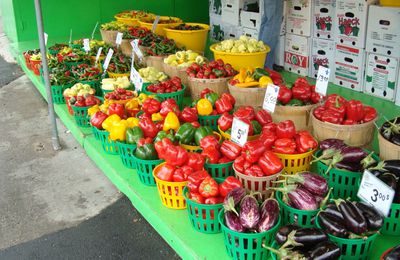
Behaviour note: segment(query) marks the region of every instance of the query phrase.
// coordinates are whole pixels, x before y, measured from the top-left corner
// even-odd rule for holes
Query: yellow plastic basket
[[[308,171],[310,170],[310,163],[313,159],[313,154],[315,153],[316,149],[313,150],[306,153],[298,154],[285,154],[275,153],[280,159],[282,162],[285,168],[286,173],[289,174],[295,174],[299,172]]]
[[[201,147],[199,146],[185,145],[187,144],[180,144],[180,146],[184,148],[186,151],[191,152],[196,152],[201,150]],[[213,131],[214,135],[218,138],[217,139],[221,144],[222,138],[222,136],[218,133],[214,131],[214,133]]]
[[[183,22],[182,21],[180,18],[174,17],[164,16],[160,16],[160,21],[166,20],[170,20],[170,19],[175,21],[175,23],[158,23],[155,32],[156,34],[162,36],[166,36],[166,34],[164,28],[172,26],[176,26]],[[140,27],[144,27],[150,29],[148,30],[152,30],[153,22],[154,17],[146,17],[139,19],[139,21]]]
[[[210,28],[208,24],[194,23],[186,23],[187,25],[196,26],[196,25],[201,27],[204,29],[196,30],[178,30],[170,28],[170,26],[164,28],[165,34],[167,38],[172,39],[177,43],[178,47],[184,47],[188,50],[192,50],[199,53],[204,53],[204,50],[206,43],[208,32]]]
[[[261,52],[247,53],[231,53],[219,51],[218,52],[215,48],[216,44],[214,44],[210,46],[210,50],[214,53],[214,60],[221,59],[225,62],[223,63],[228,63],[232,65],[233,68],[239,71],[241,69],[239,68],[254,67],[259,67],[263,68],[266,60],[267,59],[267,55],[270,51],[270,46],[266,45],[265,44],[266,50]]]
[[[107,73],[110,78],[114,78],[123,77],[125,76],[129,78],[130,77],[130,73],[121,73],[123,74],[118,73],[114,73],[107,71]]]
[[[173,209],[186,209],[186,201],[183,195],[183,190],[187,184],[187,181],[183,182],[170,182],[161,180],[157,178],[156,174],[160,167],[166,163],[163,163],[154,168],[153,173],[154,179],[155,179],[159,195],[162,203],[165,207]]]
[[[225,140],[230,140],[231,135],[221,130],[219,126],[218,127],[219,132],[224,139]],[[252,136],[248,136],[248,141],[258,140],[256,139],[258,139],[260,135],[254,135]]]
[[[380,0],[380,5],[385,6],[400,7],[400,1],[398,0]]]

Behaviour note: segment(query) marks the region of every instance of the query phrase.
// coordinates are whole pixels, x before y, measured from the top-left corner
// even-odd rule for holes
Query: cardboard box
[[[333,81],[336,85],[341,86],[357,91],[361,91],[363,83],[365,67],[364,68],[365,60],[365,50],[356,48],[338,44],[337,43],[335,49],[335,53],[334,76]]]
[[[278,65],[279,66],[284,67],[285,51],[285,35],[281,35],[279,38],[277,46],[275,51],[274,58],[275,59],[274,64]],[[267,58],[268,60],[268,55]]]
[[[313,21],[312,25],[313,37],[315,38],[328,39],[333,40],[334,36],[333,31],[335,27],[334,20],[335,22],[336,6],[336,0],[315,0],[314,2]]]
[[[221,15],[222,11],[222,0],[209,0],[209,11],[210,17],[212,14],[217,15]]]
[[[242,32],[242,34],[252,38],[258,39],[259,35],[259,31],[258,30],[244,27],[242,29],[243,34]]]
[[[369,17],[368,22],[367,33],[366,48],[367,52],[371,52],[392,57],[400,57],[400,8],[388,7],[374,6],[370,6],[369,11]]]
[[[240,26],[235,25],[227,23],[222,23],[222,27],[224,32],[224,39],[236,39],[243,35],[243,28]]]
[[[287,10],[286,29],[287,33],[295,34],[303,36],[310,37],[311,35],[311,24],[312,18],[311,14],[313,9],[312,8],[312,2],[314,1],[308,0],[287,0]]]
[[[286,21],[287,17],[288,3],[287,5],[288,1],[286,0],[284,0],[283,5],[283,12],[281,25],[280,36],[285,35],[286,33]]]
[[[213,40],[217,41],[221,41],[225,39],[224,27],[223,26],[222,20],[220,15],[216,15],[210,14],[210,38]]]
[[[368,13],[368,8],[370,4],[376,3],[377,0],[337,0],[336,5],[336,13],[335,20],[334,24],[336,24],[334,32],[336,41],[338,44],[342,44],[355,47],[356,48],[365,48],[366,33]]]
[[[285,70],[287,70],[300,75],[304,76],[308,76],[309,70],[309,38],[292,34],[286,34],[285,41],[284,66]]]
[[[323,66],[331,69],[330,80],[331,82],[333,78],[334,68],[334,61],[335,45],[334,41],[322,39],[317,39],[313,38],[311,44],[310,65],[309,76],[313,78],[317,77],[319,66]]]
[[[364,91],[367,94],[393,101],[395,100],[397,85],[399,63],[399,59],[391,57],[376,54],[372,53],[368,53],[366,61],[366,71]]]
[[[261,19],[262,17],[260,13],[244,11],[245,10],[241,10],[240,15],[240,22],[242,27],[247,28],[251,30],[255,30],[258,32],[260,29],[261,23]]]
[[[254,3],[259,2],[256,0],[221,0],[222,4],[222,10],[221,14],[223,22],[225,23],[240,26],[240,10],[243,9],[246,4]]]
[[[398,73],[397,84],[396,99],[395,104],[398,106],[400,106],[400,65],[399,67]]]

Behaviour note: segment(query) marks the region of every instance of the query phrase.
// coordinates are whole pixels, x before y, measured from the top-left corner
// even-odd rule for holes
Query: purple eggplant
[[[396,190],[398,183],[398,178],[393,173],[387,172],[378,177],[378,178],[394,190]]]
[[[237,232],[245,232],[245,228],[242,226],[239,218],[234,212],[230,211],[226,211],[225,214],[225,221],[226,225],[228,228]]]
[[[342,157],[341,161],[343,162],[347,162],[360,163],[364,158],[368,156],[368,153],[364,150],[362,148],[356,147],[344,147],[340,150],[340,154]]]
[[[335,139],[331,138],[332,139],[327,139],[321,142],[319,146],[321,150],[325,150],[330,149],[340,150],[342,147],[347,146],[344,142],[344,141],[339,139]]]
[[[311,248],[317,244],[328,240],[328,237],[325,232],[320,229],[314,228],[301,228],[296,231],[295,232],[294,237],[294,241],[303,245],[303,247],[307,248]]]
[[[260,208],[260,211],[261,217],[258,223],[257,227],[257,231],[259,232],[263,232],[271,229],[277,222],[279,218],[279,214],[280,210],[278,202],[274,199],[268,199],[263,202],[263,203]]]
[[[345,162],[341,161],[341,162],[336,163],[334,167],[338,169],[344,170],[352,172],[361,172],[362,170],[362,165],[359,163],[349,162]]]
[[[246,190],[243,188],[235,188],[228,193],[224,200],[223,206],[226,212],[227,211],[232,211],[239,215],[236,209],[236,207],[244,197],[246,194]]]
[[[355,206],[361,211],[367,222],[368,230],[370,231],[379,230],[383,225],[384,218],[383,218],[379,212],[372,207],[364,203],[360,202],[355,202]]]
[[[246,228],[251,229],[252,229],[256,228],[261,216],[260,215],[258,202],[254,196],[250,195],[246,195],[242,200],[240,204],[239,217],[241,225]]]
[[[326,179],[319,175],[315,173],[309,172],[301,172],[301,173],[290,175],[281,175],[284,177],[298,184],[300,184],[310,192],[315,195],[324,196],[325,196],[328,191],[328,184]]]
[[[370,170],[388,171],[396,175],[396,177],[400,178],[400,160],[385,160],[387,161],[382,161],[376,164],[376,163],[370,166],[369,169]]]
[[[325,241],[316,245],[313,249],[308,252],[308,256],[309,255],[307,259],[312,260],[332,260],[339,259],[341,255],[341,251],[339,247],[334,243],[330,241]]]
[[[328,233],[334,236],[340,237],[344,238],[349,236],[348,232],[342,220],[340,219],[335,216],[323,211],[321,211],[318,216],[318,222],[322,229],[326,231]]]
[[[383,260],[396,260],[400,259],[400,245],[399,245],[395,247],[391,250],[384,256]]]
[[[292,191],[290,191],[287,195],[292,205],[296,208],[302,210],[316,210],[319,206],[314,196],[306,189],[302,187],[298,187]]]
[[[284,244],[287,240],[288,236],[292,231],[297,230],[301,227],[298,226],[293,224],[290,224],[283,226],[279,228],[278,232],[276,234],[275,238],[276,242],[280,245]]]
[[[329,203],[331,204],[328,204],[324,210],[324,212],[325,212],[334,216],[339,219],[344,223],[344,219],[343,216],[334,203]]]
[[[396,188],[395,194],[393,200],[393,202],[391,203],[400,204],[400,182],[398,186],[397,184],[397,190]]]
[[[354,205],[351,201],[339,199],[335,201],[335,203],[342,214],[344,219],[346,228],[351,232],[355,234],[360,235],[366,232],[368,228],[367,223],[367,222],[360,209]]]

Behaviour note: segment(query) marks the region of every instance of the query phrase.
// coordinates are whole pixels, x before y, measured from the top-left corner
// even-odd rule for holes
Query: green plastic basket
[[[79,107],[72,105],[73,114],[76,122],[78,126],[83,127],[90,127],[90,118],[88,114],[88,109],[91,107]]]
[[[278,259],[276,254],[274,252],[270,251],[271,257],[273,260],[277,260]],[[277,249],[278,247],[278,245],[276,241],[274,241],[271,245],[271,247]]]
[[[105,153],[112,155],[118,155],[118,147],[117,143],[109,139],[109,132],[105,130],[99,130],[96,128],[98,132],[102,147]]]
[[[101,87],[101,81],[99,80],[96,80],[92,81],[79,81],[79,83],[86,84],[91,86],[91,88],[95,89],[95,95],[98,96],[103,96],[103,93]]]
[[[147,88],[150,84],[147,86],[143,86],[142,92],[148,95],[155,95],[161,99],[162,101],[173,98],[181,109],[182,109],[183,104],[183,100],[185,89],[186,91],[186,86],[182,84],[182,90],[171,93],[155,93],[147,91]]]
[[[95,127],[91,125],[92,131],[93,134],[96,140],[100,140],[100,134],[99,129],[98,129]]]
[[[219,222],[220,222],[224,239],[224,243],[228,254],[231,258],[236,259],[266,259],[269,255],[269,251],[262,246],[263,243],[268,246],[270,246],[274,240],[276,234],[281,224],[281,217],[279,217],[278,223],[271,229],[265,232],[259,233],[242,233],[234,231],[230,229],[225,225],[224,212],[225,211],[221,210],[219,216]]]
[[[216,115],[200,116],[199,114],[198,119],[198,120],[201,126],[210,126],[213,130],[218,132],[218,124],[217,122],[221,115]]]
[[[315,218],[317,215],[319,211],[319,209],[315,210],[302,210],[296,209],[286,204],[282,199],[282,193],[278,191],[276,193],[276,198],[280,206],[283,220],[282,221],[284,225],[289,224],[297,224],[298,226],[307,228],[310,227],[315,227]]]
[[[232,162],[229,162],[221,164],[215,164],[205,163],[204,167],[210,175],[214,178],[225,178],[229,176],[234,176],[233,164],[233,160]]]
[[[337,244],[341,250],[341,259],[352,260],[365,260],[370,259],[370,255],[373,244],[379,234],[377,232],[366,239],[353,239],[341,238],[328,234],[329,239],[333,242]],[[321,227],[318,222],[318,216],[316,222],[317,227],[321,229]]]
[[[65,99],[63,95],[63,92],[66,88],[66,86],[60,85],[52,85],[51,88],[52,99],[54,104],[63,104],[65,103]]]
[[[156,184],[155,180],[153,176],[153,171],[155,167],[164,162],[165,161],[160,159],[156,160],[144,160],[137,158],[133,153],[132,155],[133,161],[134,161],[139,178],[142,183],[149,186],[156,186]]]
[[[384,219],[384,223],[382,229],[381,228],[381,233],[385,235],[398,236],[400,236],[400,204],[398,204],[392,203],[390,211],[389,216]]]
[[[223,203],[217,204],[199,204],[188,198],[187,193],[188,195],[188,189],[186,186],[183,191],[183,196],[185,197],[188,213],[189,219],[192,226],[195,230],[203,233],[210,234],[221,233],[221,224],[219,223],[218,216],[219,212],[223,209]],[[224,179],[219,179],[221,180],[217,180],[218,183],[222,183]]]
[[[83,61],[71,62],[64,62],[64,63],[69,69],[75,66],[79,66],[77,65],[88,63],[86,60],[81,60]]]
[[[317,172],[322,176],[326,177],[328,181],[328,186],[333,188],[332,193],[332,198],[350,198],[350,200],[359,200],[357,196],[357,191],[358,193],[360,183],[363,175],[361,172],[352,172],[333,168],[330,170],[328,176],[326,173],[329,167],[320,161],[317,161]],[[379,157],[375,155],[372,156],[374,160],[379,161]],[[321,149],[316,154],[317,158],[322,154]]]
[[[134,152],[136,148],[136,144],[129,144],[121,142],[117,141],[119,142],[116,142],[118,146],[118,151],[122,161],[123,165],[128,168],[135,169],[136,169],[136,165],[134,160],[133,157],[133,152]]]

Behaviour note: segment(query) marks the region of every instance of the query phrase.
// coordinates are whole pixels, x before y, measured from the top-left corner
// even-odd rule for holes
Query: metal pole
[[[61,148],[58,135],[56,119],[54,109],[51,92],[50,90],[49,73],[47,60],[46,49],[44,38],[44,34],[43,23],[41,8],[40,0],[34,0],[35,4],[36,21],[37,21],[38,34],[40,50],[42,58],[43,73],[48,104],[48,110],[51,123],[52,131],[52,144],[54,150],[60,150]]]

